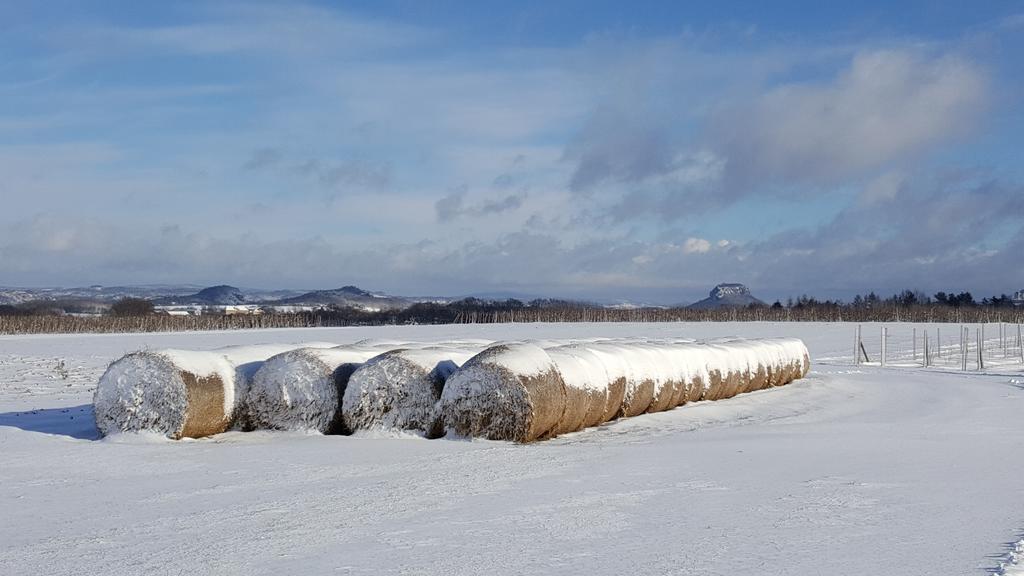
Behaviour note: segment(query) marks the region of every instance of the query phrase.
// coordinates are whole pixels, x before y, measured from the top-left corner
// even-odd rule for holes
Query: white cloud
[[[848,67],[831,82],[790,83],[772,88],[751,102],[735,103],[719,113],[713,135],[719,152],[728,159],[727,177],[733,187],[763,189],[765,184],[835,184],[859,177],[913,157],[967,133],[976,125],[990,97],[990,82],[984,68],[963,57],[952,55],[933,56],[910,49],[864,50],[854,55]]]
[[[695,238],[691,237],[686,240],[683,245],[683,249],[685,253],[690,254],[696,253],[703,254],[708,252],[711,248],[711,244],[708,240],[700,238]]]
[[[690,38],[599,37],[575,46],[538,50],[433,51],[446,40],[433,31],[317,7],[228,4],[198,8],[178,25],[149,28],[101,27],[54,41],[82,57],[41,84],[18,84],[0,91],[0,104],[33,103],[32,115],[5,111],[0,130],[31,142],[0,148],[5,225],[46,213],[33,225],[0,229],[0,251],[6,282],[201,282],[320,286],[351,282],[394,291],[459,293],[478,288],[524,286],[555,295],[657,287],[668,295],[692,287],[700,295],[717,281],[744,276],[758,289],[784,290],[823,278],[840,285],[949,278],[959,261],[1001,262],[1019,230],[1010,184],[990,189],[948,183],[925,195],[918,161],[972,131],[995,92],[986,66],[948,46],[880,48],[869,40],[855,46],[728,43],[709,49]],[[851,199],[834,220],[808,213],[754,241],[758,216],[732,217],[742,242],[721,239],[722,221],[706,224],[703,215],[738,202],[839,190]],[[102,78],[107,71],[149,59],[168,61],[165,83],[79,84],[72,78]],[[25,117],[74,127],[65,135]],[[1006,266],[988,276],[1009,279],[1020,267]],[[985,227],[1002,231],[999,237],[980,234]],[[995,243],[995,254],[976,246]]]

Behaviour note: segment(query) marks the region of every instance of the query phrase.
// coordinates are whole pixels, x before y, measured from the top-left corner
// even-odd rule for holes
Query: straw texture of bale
[[[634,417],[646,412],[654,397],[655,385],[654,381],[648,378],[642,377],[637,377],[631,378],[627,377],[626,382],[626,387],[618,416],[621,417]]]
[[[550,435],[562,417],[566,404],[565,386],[561,376],[546,352],[535,344],[509,343],[490,347],[470,359],[448,379],[441,397],[441,410],[446,431],[461,436],[520,442],[530,442]]]
[[[342,399],[342,415],[346,428],[351,431],[366,430],[409,431],[429,437],[437,437],[444,433],[437,406],[446,380],[457,368],[477,352],[480,348],[430,347],[420,349],[401,349],[389,351],[370,359],[352,374]]]

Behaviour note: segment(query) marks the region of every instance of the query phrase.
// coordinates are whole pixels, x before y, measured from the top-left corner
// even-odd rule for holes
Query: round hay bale
[[[809,368],[810,360],[806,347],[801,340],[792,338],[776,338],[750,342],[760,346],[761,357],[759,362],[771,366],[766,370],[770,374],[768,386],[778,386],[786,384],[804,376]]]
[[[198,438],[226,431],[235,425],[243,415],[242,405],[250,377],[263,360],[275,354],[299,346],[292,343],[250,346],[233,346],[212,351],[162,350],[134,352],[112,363],[101,377],[94,392],[94,409],[98,431],[105,435],[121,432],[152,431],[177,440],[186,437]],[[320,346],[334,346],[328,343],[315,343]]]
[[[706,392],[706,386],[708,381],[707,362],[704,351],[704,347],[692,342],[679,342],[672,347],[673,354],[676,359],[676,365],[681,369],[677,377],[684,383],[684,389],[681,395],[679,405],[703,400]]]
[[[708,379],[707,388],[703,399],[713,401],[723,399],[728,397],[726,394],[727,383],[726,376],[720,368],[708,366]]]
[[[714,351],[709,354],[709,368],[717,369],[722,375],[722,389],[716,398],[727,398],[739,393],[753,391],[788,383],[802,374],[805,362],[810,363],[806,353],[806,348],[799,339],[775,339],[748,340],[738,339],[723,339],[707,345]]]
[[[368,360],[353,373],[343,394],[341,413],[347,429],[351,431],[375,429],[379,430],[412,431],[428,437],[439,437],[444,431],[436,407],[446,380],[457,368],[479,350],[443,347],[429,347],[420,349],[399,349],[386,352]]]
[[[619,414],[622,417],[633,417],[645,413],[653,400],[655,392],[655,382],[645,372],[635,369],[643,365],[636,361],[635,355],[631,354],[628,360],[631,369],[626,378],[626,386]]]
[[[676,407],[680,395],[685,389],[685,384],[677,376],[679,371],[670,345],[666,344],[653,344],[647,343],[637,347],[642,356],[647,356],[647,369],[655,385],[651,402],[645,412],[650,413],[666,411]]]
[[[687,381],[687,386],[686,403],[696,402],[705,400],[709,384],[705,371],[705,375],[701,375],[699,374],[691,376]]]
[[[737,352],[737,348],[729,346],[729,341],[723,340],[718,340],[707,343],[709,380],[711,385],[711,394],[709,399],[716,400],[731,398],[741,392],[749,379],[748,372],[748,366],[743,354]]]
[[[343,432],[340,407],[340,401],[351,375],[360,364],[380,353],[380,349],[364,347],[338,347],[325,349],[306,348],[289,351],[275,356],[266,361],[253,376],[246,400],[251,427],[257,429],[318,431],[326,434]]]
[[[667,346],[666,353],[671,355],[673,362],[672,384],[676,389],[673,407],[677,407],[691,401],[691,397],[695,383],[694,378],[702,368],[700,358],[693,353],[694,344],[690,342],[674,342]]]
[[[723,372],[724,388],[724,395],[721,399],[725,399],[734,397],[742,391],[746,377],[746,370],[733,368],[729,367]]]
[[[748,368],[744,353],[738,351],[736,347],[730,345],[736,342],[737,338],[719,338],[706,342],[709,354],[708,365],[709,371],[714,370],[718,375],[717,381],[718,385],[717,391],[712,399],[719,400],[733,397],[742,391],[748,378],[746,373]],[[713,375],[712,382],[717,379]]]
[[[441,410],[446,431],[461,436],[520,442],[530,442],[546,436],[556,427],[564,412],[566,401],[565,386],[559,373],[547,353],[536,345],[521,343],[508,343],[490,347],[470,359],[448,379],[441,396]]]
[[[705,343],[699,343],[692,345],[694,349],[688,353],[695,358],[691,362],[695,365],[691,370],[691,377],[687,397],[689,401],[706,400],[716,400],[721,395],[723,383],[721,371],[716,368],[718,364],[717,357],[720,351]]]
[[[757,375],[760,362],[760,357],[765,350],[765,344],[741,339],[736,339],[724,345],[732,360],[732,370],[736,372],[739,380],[737,388],[733,395],[749,392],[759,389],[758,386],[762,384]]]
[[[771,372],[780,365],[780,346],[776,341],[768,339],[762,340],[751,341],[751,345],[755,348],[751,367],[752,373],[752,381],[750,386],[752,390],[762,390],[772,387],[772,382],[773,376]]]
[[[763,368],[765,372],[765,388],[769,388],[779,386],[782,381],[782,375],[784,364],[783,349],[776,341],[765,341],[766,350],[764,354]]]
[[[174,350],[133,352],[112,363],[101,377],[94,393],[94,408],[97,427],[104,436],[119,432],[151,431],[159,433],[173,439],[187,437],[198,438],[226,431],[231,425],[235,407],[234,368],[224,356],[211,352],[194,352]]]
[[[601,364],[608,375],[609,382],[605,408],[602,415],[602,423],[611,421],[620,417],[623,412],[622,408],[627,388],[629,387],[628,381],[631,370],[627,359],[620,354],[617,347],[606,342],[600,342],[593,344],[588,344],[587,349]]]
[[[561,375],[566,391],[566,407],[554,433],[559,434],[577,431],[603,423],[609,394],[609,381],[608,374],[602,362],[585,347],[577,344],[545,349]]]
[[[759,363],[751,373],[751,379],[748,391],[753,391],[762,390],[770,387],[770,379],[768,371],[769,369],[767,364]]]
[[[771,340],[772,352],[772,360],[767,368],[769,379],[768,387],[775,387],[784,385],[792,381],[794,374],[790,360],[787,356],[787,347],[785,342],[781,342],[776,340]]]

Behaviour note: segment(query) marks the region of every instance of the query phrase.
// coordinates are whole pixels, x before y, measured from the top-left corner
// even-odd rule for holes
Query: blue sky
[[[224,283],[265,288],[357,286],[403,294],[502,292],[673,303],[695,300],[720,281],[741,281],[767,299],[807,293],[846,298],[858,291],[969,289],[983,295],[1024,289],[1023,63],[1024,2],[968,3],[656,2],[402,2],[0,2],[0,285],[68,285],[144,283]]]

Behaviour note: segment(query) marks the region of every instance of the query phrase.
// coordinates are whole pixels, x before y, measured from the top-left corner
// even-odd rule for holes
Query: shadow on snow
[[[96,440],[101,437],[96,427],[92,404],[83,404],[78,406],[0,413],[0,426],[9,426],[27,431],[66,436],[77,439]]]

